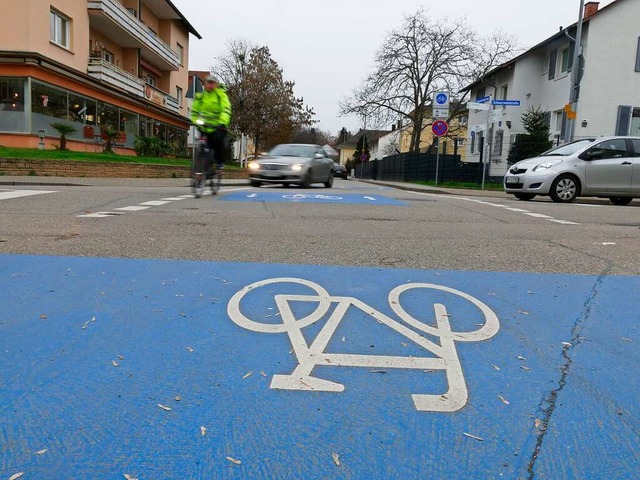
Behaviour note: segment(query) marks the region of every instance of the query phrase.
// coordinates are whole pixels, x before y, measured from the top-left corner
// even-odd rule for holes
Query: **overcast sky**
[[[190,70],[209,70],[214,64],[214,58],[226,53],[228,39],[241,38],[259,46],[268,45],[272,56],[284,71],[285,78],[296,82],[295,93],[316,111],[317,127],[336,135],[343,125],[355,133],[361,126],[360,119],[352,117],[339,117],[339,102],[353,91],[372,68],[375,53],[382,43],[386,32],[402,25],[404,15],[415,13],[422,5],[433,20],[466,18],[468,24],[481,35],[488,35],[497,30],[514,35],[523,48],[529,48],[557,32],[560,26],[567,26],[577,21],[580,0],[445,0],[439,1],[395,0],[320,0],[311,3],[307,0],[171,0],[202,36],[202,41],[191,36],[189,64]],[[609,4],[614,0],[602,0],[599,8]]]

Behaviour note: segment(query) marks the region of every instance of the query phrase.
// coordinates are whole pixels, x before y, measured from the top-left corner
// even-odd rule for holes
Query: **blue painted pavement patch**
[[[295,193],[285,192],[281,193],[269,192],[257,192],[235,192],[221,196],[221,200],[232,201],[261,202],[314,203],[330,203],[353,204],[386,205],[406,206],[408,204],[402,201],[376,194],[345,194],[341,192],[321,193],[314,193],[310,192],[300,193]]]
[[[590,478],[633,479],[640,467],[639,413],[639,302],[640,278],[414,270],[205,262],[0,255],[0,478],[24,472],[23,478],[160,479],[257,479]]]

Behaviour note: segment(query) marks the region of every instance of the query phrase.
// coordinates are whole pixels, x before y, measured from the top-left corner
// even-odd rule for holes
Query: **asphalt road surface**
[[[335,179],[334,188],[253,188],[239,182],[225,185],[219,195],[193,199],[184,180],[98,180],[24,179],[14,185],[0,184],[0,464],[0,478],[201,479],[470,479],[622,479],[635,478],[640,467],[639,415],[640,201],[623,207],[588,198],[572,204],[557,204],[544,199],[522,202],[498,192],[455,192],[417,187],[412,191],[379,184]]]

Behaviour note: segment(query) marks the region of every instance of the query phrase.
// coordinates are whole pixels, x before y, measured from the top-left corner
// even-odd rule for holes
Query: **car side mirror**
[[[582,153],[579,157],[580,159],[585,160],[589,160],[602,159],[603,157],[603,151],[600,149],[596,149],[592,150],[589,150],[585,152]]]
[[[325,157],[322,154],[318,153],[317,152],[314,156],[315,159],[321,159]]]

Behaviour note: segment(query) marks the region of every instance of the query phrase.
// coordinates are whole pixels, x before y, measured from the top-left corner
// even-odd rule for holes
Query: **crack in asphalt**
[[[561,392],[565,386],[573,363],[573,360],[570,355],[572,349],[581,344],[583,339],[580,335],[582,329],[582,325],[589,319],[593,301],[597,297],[599,288],[604,280],[609,274],[612,268],[611,263],[597,278],[591,290],[591,295],[585,300],[583,313],[576,320],[571,330],[571,340],[563,346],[562,354],[564,361],[561,370],[562,373],[558,382],[558,386],[549,393],[539,404],[539,409],[543,414],[536,444],[527,468],[528,476],[528,480],[533,480],[535,477],[535,465],[545,439],[548,427],[555,409],[557,400]]]

